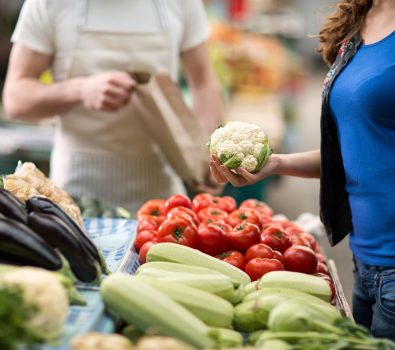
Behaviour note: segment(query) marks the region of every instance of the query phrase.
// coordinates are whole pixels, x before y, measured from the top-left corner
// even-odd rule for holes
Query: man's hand
[[[114,112],[124,107],[129,103],[135,84],[135,82],[127,73],[119,71],[112,72],[107,72],[85,78],[81,86],[81,100],[85,107],[92,110]]]
[[[225,187],[225,185],[217,182],[216,179],[213,178],[212,173],[208,172],[204,183],[200,183],[195,181],[191,181],[187,183],[190,189],[194,191],[196,193],[207,193],[211,194],[215,196],[221,195]]]

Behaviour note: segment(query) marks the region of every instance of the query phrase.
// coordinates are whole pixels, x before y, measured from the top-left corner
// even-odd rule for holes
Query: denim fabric
[[[395,267],[390,267],[374,266],[362,263],[354,259],[355,268],[354,269],[354,278],[355,280],[353,292],[353,315],[356,322],[368,328],[375,337],[388,338],[395,341]]]

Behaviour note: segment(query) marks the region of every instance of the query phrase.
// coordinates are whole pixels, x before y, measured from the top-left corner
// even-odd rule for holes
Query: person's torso
[[[361,45],[357,52],[339,74],[332,86],[329,97],[330,112],[336,123],[346,177],[346,189],[349,194],[349,199],[352,212],[353,231],[350,238],[353,251],[361,261],[376,265],[390,265],[395,263],[395,119],[395,31],[393,33],[376,43],[369,45]]]
[[[52,70],[53,70],[54,79],[58,81],[67,78],[67,73],[75,44],[77,33],[77,25],[79,12],[81,12],[80,0],[70,0],[66,1],[58,0],[47,1],[48,16],[51,18],[51,23],[53,27],[53,37],[55,52]],[[130,32],[134,31],[138,34],[150,33],[161,30],[161,19],[159,19],[156,1],[151,0],[141,1],[134,1],[133,8],[128,14],[123,11],[116,11],[116,3],[123,0],[108,1],[102,0],[94,0],[101,3],[105,6],[102,11],[92,14],[92,20],[101,20],[104,29],[110,32],[114,32],[113,28],[119,23]],[[165,8],[160,11],[166,11],[166,16],[171,54],[171,75],[173,80],[177,79],[179,57],[182,39],[185,32],[185,3],[181,0],[161,0]]]

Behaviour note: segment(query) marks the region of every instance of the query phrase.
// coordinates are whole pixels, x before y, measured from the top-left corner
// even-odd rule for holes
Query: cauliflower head
[[[90,332],[92,333],[87,333],[74,338],[71,343],[72,349],[75,350],[133,350],[133,347],[129,340],[125,337],[117,334],[102,334],[94,332]]]
[[[266,134],[257,125],[250,123],[235,121],[231,121],[220,127],[213,132],[208,143],[210,153],[217,156],[224,165],[231,169],[241,167],[252,173],[258,171],[267,164],[271,151]]]
[[[27,327],[41,339],[52,339],[57,337],[62,333],[63,326],[68,314],[68,308],[69,304],[67,294],[64,288],[52,273],[43,269],[30,267],[21,267],[1,277],[0,281],[0,285],[15,286],[19,287],[23,293],[23,298],[26,303],[35,307],[36,311],[33,317],[27,321]]]

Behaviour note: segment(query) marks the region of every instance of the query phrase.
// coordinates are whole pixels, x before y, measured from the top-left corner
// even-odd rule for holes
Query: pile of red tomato
[[[138,220],[137,233],[135,247],[139,254],[140,263],[145,263],[148,250],[154,244],[162,242],[172,242],[198,249],[207,254],[214,256],[231,264],[246,272],[252,280],[256,280],[266,273],[272,271],[284,270],[300,272],[310,274],[318,274],[324,277],[329,275],[325,257],[321,254],[319,245],[313,235],[305,232],[291,221],[273,220],[273,210],[264,202],[252,199],[244,201],[238,208],[235,200],[230,196],[218,197],[208,194],[198,194],[192,200],[181,194],[170,196],[167,200],[157,199],[149,200],[141,206],[136,215]]]

